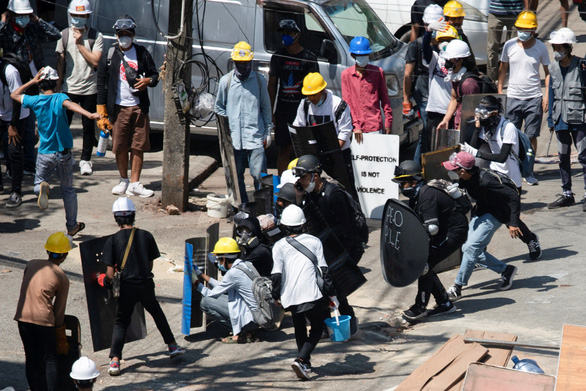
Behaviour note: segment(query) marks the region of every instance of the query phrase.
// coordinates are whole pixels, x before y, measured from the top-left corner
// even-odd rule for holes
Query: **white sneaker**
[[[538,185],[539,183],[539,182],[532,174],[531,176],[524,178],[525,182],[529,185],[531,186]]]
[[[92,175],[93,173],[92,165],[91,161],[89,161],[81,160],[79,164],[80,170],[81,175]]]
[[[128,185],[128,187],[126,191],[126,194],[130,196],[136,196],[145,198],[150,197],[154,195],[154,191],[144,188],[142,184],[140,182],[136,182]]]
[[[119,184],[115,186],[112,190],[112,194],[117,195],[124,195],[129,185],[129,179],[127,178],[120,178],[120,180]]]

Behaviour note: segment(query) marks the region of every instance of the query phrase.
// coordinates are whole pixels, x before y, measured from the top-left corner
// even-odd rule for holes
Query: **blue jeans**
[[[234,155],[239,188],[242,203],[246,203],[249,201],[247,196],[244,178],[244,174],[247,164],[250,170],[250,173],[254,180],[254,189],[259,191],[260,187],[261,172],[266,173],[267,169],[266,157],[263,146],[252,150],[234,150]]]
[[[490,242],[495,232],[499,229],[502,224],[491,213],[486,213],[481,216],[475,216],[470,221],[467,239],[462,247],[463,255],[461,265],[455,283],[461,286],[467,285],[469,279],[474,269],[476,263],[483,265],[492,270],[500,274],[504,271],[507,265],[490,254],[486,252],[486,248]]]
[[[67,150],[66,152],[60,152],[48,154],[43,154],[39,153],[37,157],[36,168],[36,173],[34,183],[34,192],[38,195],[40,191],[40,185],[43,181],[48,182],[54,170],[57,173],[62,193],[66,217],[66,226],[68,231],[73,230],[77,224],[77,218],[78,206],[76,193],[73,187],[73,166],[74,162],[71,151]]]

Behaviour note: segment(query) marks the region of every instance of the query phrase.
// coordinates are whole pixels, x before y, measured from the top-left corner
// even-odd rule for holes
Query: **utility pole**
[[[162,206],[175,205],[180,211],[186,211],[188,203],[189,181],[188,175],[189,171],[189,153],[190,129],[188,119],[183,125],[178,114],[173,92],[174,78],[182,64],[191,57],[191,48],[192,18],[193,0],[169,1],[169,28],[168,35],[173,36],[182,33],[176,38],[168,40],[166,56],[165,98],[164,125],[162,196]],[[186,75],[184,79],[187,91],[191,86],[191,71],[189,67],[181,74]],[[184,24],[180,26],[183,18]]]

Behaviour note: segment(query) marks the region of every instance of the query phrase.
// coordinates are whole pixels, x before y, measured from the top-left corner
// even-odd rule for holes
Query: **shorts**
[[[294,121],[297,113],[288,113],[276,112],[274,116],[275,116],[275,144],[279,147],[286,147],[292,145],[291,137],[289,131],[288,124],[292,124]]]
[[[116,120],[112,125],[112,139],[113,145],[112,149],[113,153],[126,152],[130,149],[144,152],[150,150],[150,141],[149,137],[150,129],[150,122],[148,114],[143,113],[139,106],[127,106],[129,107],[115,105],[115,116]]]
[[[525,125],[522,131],[530,138],[537,138],[540,134],[543,116],[542,96],[525,100],[507,97],[506,112],[506,118],[514,124],[520,130],[524,119]]]

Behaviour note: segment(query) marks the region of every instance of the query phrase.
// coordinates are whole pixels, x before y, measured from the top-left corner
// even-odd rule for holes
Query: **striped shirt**
[[[489,7],[489,13],[496,15],[515,15],[515,16],[519,13],[524,10],[524,0],[491,0]]]

